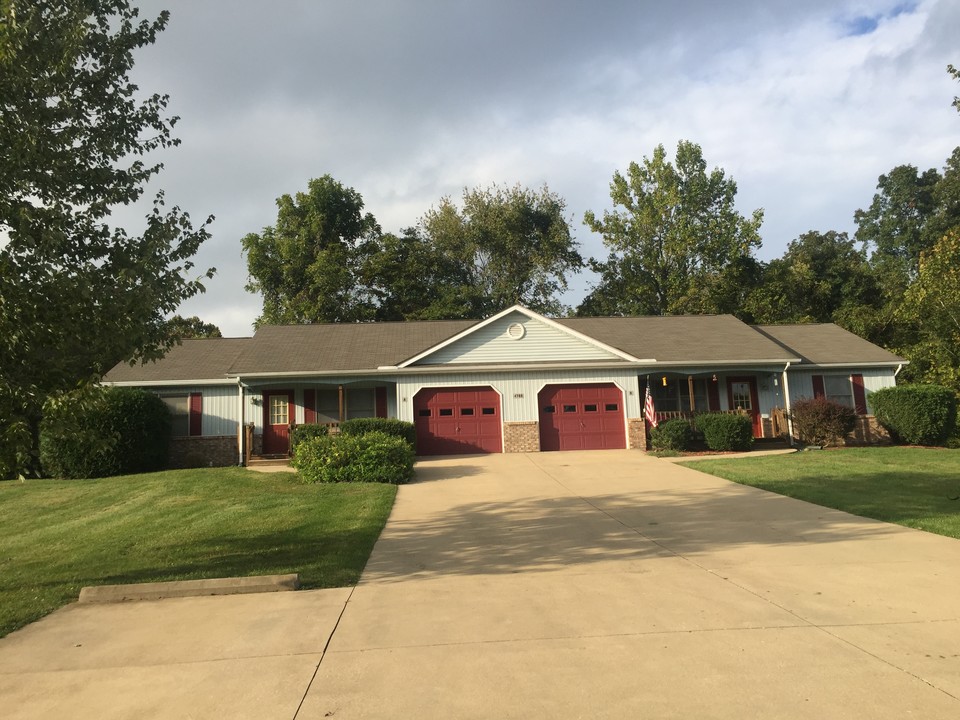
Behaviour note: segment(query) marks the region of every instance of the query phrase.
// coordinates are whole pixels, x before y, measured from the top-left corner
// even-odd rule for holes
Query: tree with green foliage
[[[219,328],[214,324],[205,322],[196,316],[185,318],[179,315],[175,315],[167,321],[167,328],[171,336],[177,340],[192,338],[221,338],[222,334]]]
[[[835,322],[855,332],[858,319],[864,308],[876,309],[881,294],[864,249],[856,247],[856,243],[844,233],[809,231],[790,243],[784,255],[771,261],[766,267],[761,281],[750,295],[748,304],[755,321],[766,323],[784,322],[795,323],[820,322]]]
[[[908,350],[911,365],[906,368],[906,378],[949,387],[960,394],[960,227],[947,233],[930,249],[922,253],[917,277],[905,294],[897,313],[902,321],[917,328],[917,338]]]
[[[380,229],[372,214],[363,212],[364,201],[358,192],[341,184],[329,175],[308,181],[308,189],[293,196],[286,194],[277,199],[278,213],[276,225],[265,227],[261,233],[250,233],[242,239],[242,247],[247,256],[249,279],[246,290],[263,295],[263,312],[254,324],[289,324],[319,322],[349,322],[374,318],[373,302],[360,282],[361,268],[366,257],[374,248]]]
[[[713,288],[723,285],[723,272],[751,257],[753,250],[760,246],[759,228],[762,222],[762,210],[755,210],[749,219],[734,209],[737,184],[718,168],[708,173],[700,145],[687,141],[678,142],[675,164],[670,162],[662,145],[640,164],[631,163],[625,176],[616,171],[609,189],[615,209],[598,218],[591,210],[585,214],[584,223],[592,230],[601,234],[610,256],[604,261],[590,260],[591,267],[601,278],[578,309],[580,315],[662,315],[721,311],[725,296],[714,293]]]
[[[921,173],[914,165],[902,165],[879,177],[876,193],[868,210],[856,210],[854,218],[858,226],[856,238],[872,252],[872,262],[884,272],[887,283],[894,282],[903,290],[916,273],[920,253],[933,243],[928,228],[929,221],[936,211],[935,189],[941,178],[940,172],[932,168]]]
[[[455,319],[476,317],[477,308],[480,304],[471,289],[468,268],[449,255],[441,252],[415,228],[407,228],[399,234],[387,233],[379,238],[374,249],[366,255],[361,270],[361,278],[375,304],[374,318],[379,321]]]
[[[38,429],[46,399],[92,381],[120,360],[155,358],[171,344],[165,319],[182,301],[203,290],[200,277],[192,277],[194,255],[208,235],[206,223],[197,228],[180,208],[164,209],[162,193],[157,196],[140,235],[109,225],[111,209],[136,202],[162,166],[145,162],[144,155],[179,144],[171,133],[177,118],[166,116],[167,95],[142,95],[130,80],[134,51],[152,44],[168,22],[168,12],[153,21],[142,20],[127,0],[0,0],[0,238],[0,313],[0,477],[38,472]]]
[[[548,314],[559,314],[564,309],[557,295],[567,289],[567,275],[582,268],[584,263],[565,216],[565,201],[546,186],[533,190],[517,185],[509,188],[493,185],[486,188],[464,189],[461,208],[449,198],[445,198],[421,218],[419,230],[436,253],[463,273],[451,299],[452,317],[486,317],[514,304],[521,304],[535,311]]]

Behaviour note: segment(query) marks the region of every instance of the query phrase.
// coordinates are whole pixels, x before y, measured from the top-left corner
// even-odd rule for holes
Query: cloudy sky
[[[671,156],[680,138],[700,143],[709,167],[721,166],[739,185],[737,205],[744,214],[764,208],[762,260],[781,255],[788,242],[809,229],[853,232],[853,211],[870,204],[878,176],[901,164],[940,168],[960,139],[960,117],[950,104],[960,88],[944,71],[948,62],[960,66],[960,4],[953,0],[728,0],[588,0],[165,0],[142,0],[144,16],[170,9],[171,21],[155,45],[138,53],[134,78],[144,91],[169,93],[182,145],[159,158],[167,165],[155,184],[197,220],[213,213],[212,237],[197,256],[198,265],[219,269],[206,292],[180,309],[219,326],[227,336],[247,335],[260,309],[260,297],[245,292],[246,270],[239,239],[276,222],[276,197],[305,189],[308,179],[328,174],[359,192],[386,232],[410,226],[443,196],[459,197],[464,187],[501,183],[548,187],[565,198],[583,255],[605,256],[601,240],[582,225],[583,212],[608,210],[610,176],[664,144]],[[574,278],[566,302],[579,303],[591,278]],[[135,230],[134,215],[121,213],[117,220]]]

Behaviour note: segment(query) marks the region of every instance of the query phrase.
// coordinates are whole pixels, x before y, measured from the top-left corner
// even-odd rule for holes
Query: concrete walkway
[[[420,463],[417,483],[401,488],[394,512],[356,589],[153,601],[110,606],[71,606],[0,641],[0,704],[4,718],[504,718],[960,718],[960,542],[856,517],[737,485],[629,450],[437,459]]]

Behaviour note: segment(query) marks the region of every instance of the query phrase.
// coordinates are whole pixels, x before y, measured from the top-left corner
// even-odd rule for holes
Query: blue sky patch
[[[916,2],[905,2],[895,6],[888,11],[869,16],[859,16],[844,22],[845,36],[860,36],[869,34],[875,31],[881,22],[887,20],[895,18],[903,14],[910,13],[916,10],[917,6]]]

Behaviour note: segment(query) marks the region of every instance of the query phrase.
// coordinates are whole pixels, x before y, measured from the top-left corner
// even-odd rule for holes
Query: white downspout
[[[244,387],[240,378],[238,377],[238,444],[238,466],[243,466],[245,458],[245,449],[244,445],[245,437],[244,414]]]
[[[903,367],[903,363],[900,363],[897,368],[894,374],[894,378],[895,380]]]
[[[784,390],[784,395],[785,409],[787,417],[789,445],[795,446],[791,414],[790,389],[789,390],[788,370],[792,363],[788,360],[782,373]]]

